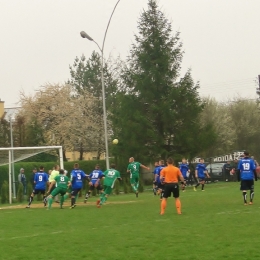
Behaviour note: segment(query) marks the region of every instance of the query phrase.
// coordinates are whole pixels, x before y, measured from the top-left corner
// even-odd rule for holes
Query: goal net
[[[15,197],[16,199],[16,187],[15,182],[16,184],[14,168],[14,163],[21,161],[23,161],[27,159],[38,155],[44,153],[51,155],[52,153],[57,155],[58,150],[60,168],[61,166],[62,170],[64,168],[62,146],[42,146],[40,147],[14,147],[0,148],[0,166],[7,165],[9,165],[8,170],[9,195],[9,202],[11,205],[12,201],[12,194],[14,199]]]

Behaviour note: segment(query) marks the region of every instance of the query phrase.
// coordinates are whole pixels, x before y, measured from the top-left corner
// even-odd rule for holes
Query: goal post
[[[8,170],[9,194],[9,203],[12,204],[12,195],[13,193],[13,198],[16,198],[16,194],[15,179],[14,166],[13,168],[14,163],[24,160],[41,153],[47,152],[53,150],[58,150],[59,152],[58,151],[59,162],[61,169],[64,169],[63,153],[62,146],[40,146],[36,147],[10,147],[0,148],[0,166],[9,164]]]

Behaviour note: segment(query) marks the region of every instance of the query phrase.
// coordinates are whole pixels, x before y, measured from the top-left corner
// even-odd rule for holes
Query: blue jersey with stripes
[[[187,173],[189,169],[189,167],[187,163],[181,163],[179,166],[181,172],[184,178],[188,177],[187,176]]]
[[[96,170],[98,169],[94,170],[90,173],[89,177],[90,181],[93,185],[97,182],[97,180],[102,178],[104,175],[102,171],[100,170]]]
[[[198,163],[196,168],[198,176],[198,178],[205,178],[205,171],[207,171],[205,164],[201,163]]]
[[[86,175],[82,170],[78,169],[74,169],[71,173],[71,179],[72,189],[81,189],[83,186],[83,180],[86,176]]]
[[[254,180],[254,170],[256,169],[254,160],[250,158],[245,157],[239,161],[238,168],[240,171],[240,179],[243,180]]]
[[[156,169],[156,173],[155,174],[157,175],[156,180],[157,183],[161,183],[160,176],[160,174],[161,170],[166,166],[162,165],[160,167],[159,165]]]
[[[35,174],[34,179],[35,185],[34,189],[41,190],[45,190],[46,188],[46,184],[48,181],[49,176],[48,175],[47,173],[41,171],[36,173]]]

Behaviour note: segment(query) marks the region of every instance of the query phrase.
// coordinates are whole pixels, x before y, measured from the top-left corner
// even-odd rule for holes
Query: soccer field
[[[34,202],[30,209],[20,208],[4,207],[0,210],[1,222],[0,236],[1,244],[0,259],[11,259],[91,259],[108,260],[135,259],[189,260],[244,259],[260,259],[259,247],[260,197],[260,184],[256,182],[256,192],[254,206],[244,206],[241,193],[239,189],[239,183],[220,183],[205,185],[206,192],[199,190],[195,193],[190,186],[185,193],[181,191],[182,215],[177,215],[174,204],[173,199],[169,197],[165,215],[159,215],[160,207],[160,201],[158,196],[154,196],[151,191],[142,193],[136,199],[134,194],[118,195],[111,195],[106,204],[100,208],[96,208],[94,203],[96,198],[89,198],[89,204],[80,203],[75,209],[70,209],[67,202],[62,210],[55,206],[50,210],[39,208]],[[84,199],[79,198],[79,202]]]

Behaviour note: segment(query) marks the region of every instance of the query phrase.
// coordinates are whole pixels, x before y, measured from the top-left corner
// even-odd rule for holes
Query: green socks
[[[53,198],[49,198],[48,201],[48,209],[51,209],[51,206],[53,202]]]

